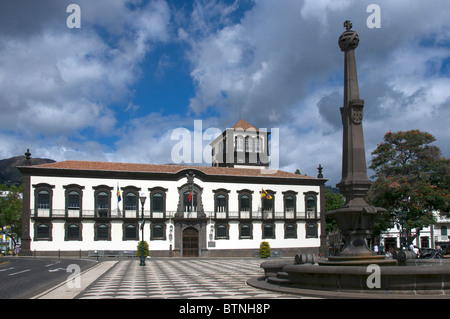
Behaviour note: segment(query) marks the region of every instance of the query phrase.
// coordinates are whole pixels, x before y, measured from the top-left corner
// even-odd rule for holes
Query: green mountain
[[[17,156],[11,158],[0,160],[0,184],[15,184],[17,185],[22,183],[22,175],[16,166],[26,166],[26,160],[25,156]],[[30,158],[31,165],[38,165],[42,164],[56,162],[50,159],[36,158]]]

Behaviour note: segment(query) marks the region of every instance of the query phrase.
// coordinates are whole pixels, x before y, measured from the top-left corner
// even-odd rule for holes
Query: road
[[[0,257],[0,299],[25,299],[30,298],[68,279],[70,275],[74,274],[71,269],[76,267],[70,267],[68,272],[67,270],[69,265],[78,265],[81,272],[97,264],[97,261],[82,259],[69,259],[47,258],[12,257]]]

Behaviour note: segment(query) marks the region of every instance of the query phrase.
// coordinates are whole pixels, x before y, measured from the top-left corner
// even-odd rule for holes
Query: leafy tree
[[[325,211],[328,212],[339,208],[343,205],[345,201],[343,196],[338,192],[333,192],[330,188],[326,187],[325,190]],[[331,232],[337,229],[338,229],[338,227],[336,221],[333,217],[327,216],[326,217],[326,230],[327,232]]]
[[[22,190],[22,186],[18,187],[14,185],[10,187],[2,187],[2,191],[9,192],[4,195],[0,197],[0,226],[15,225],[14,231],[20,238],[21,232],[22,206],[22,200],[21,196]]]
[[[450,163],[449,159],[442,158],[440,150],[437,146],[429,145],[436,140],[431,134],[417,130],[408,130],[410,131],[389,132],[385,134],[384,140],[372,153],[372,162],[370,167],[377,173],[371,177],[376,179],[368,194],[368,200],[376,206],[386,208],[388,212],[381,214],[375,226],[374,235],[395,225],[401,225],[406,231],[409,245],[419,234],[422,228],[434,223],[433,211],[438,211],[444,215],[449,215],[449,196],[450,176],[449,171]],[[415,229],[415,235],[411,232]]]

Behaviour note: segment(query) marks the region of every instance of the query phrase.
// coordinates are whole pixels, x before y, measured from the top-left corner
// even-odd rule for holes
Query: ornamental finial
[[[344,28],[346,28],[346,29],[348,32],[351,28],[352,30],[352,24],[350,20],[346,20],[343,24]]]

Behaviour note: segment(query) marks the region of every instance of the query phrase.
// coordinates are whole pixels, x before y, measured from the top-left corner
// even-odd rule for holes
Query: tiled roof
[[[193,166],[177,165],[143,164],[123,163],[105,162],[83,161],[76,161],[70,160],[68,161],[64,161],[38,165],[29,167],[35,169],[51,169],[93,171],[104,171],[127,172],[160,173],[171,173],[175,174],[183,170],[190,169],[200,171],[207,175],[228,176],[247,176],[264,177],[306,179],[316,179],[313,177],[277,170],[270,170],[252,169],[240,168],[218,167]]]
[[[258,131],[258,129],[244,120],[241,119],[231,128],[235,129],[239,129],[246,130],[250,128],[255,130]]]

